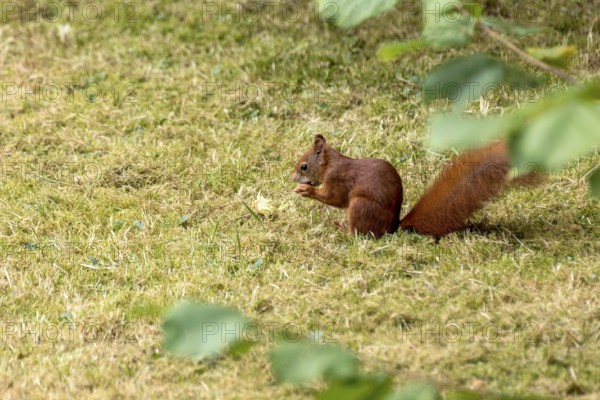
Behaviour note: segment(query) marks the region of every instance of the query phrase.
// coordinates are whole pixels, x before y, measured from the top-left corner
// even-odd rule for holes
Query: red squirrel
[[[348,233],[370,234],[378,238],[386,234],[395,232],[399,227],[438,238],[449,233],[467,228],[466,221],[473,213],[482,208],[485,202],[495,197],[508,185],[509,165],[508,151],[505,142],[496,142],[484,147],[461,154],[449,163],[417,203],[403,219],[399,219],[403,198],[402,181],[396,169],[387,161],[375,158],[363,159],[353,159],[345,156],[328,145],[324,137],[319,134],[314,137],[313,145],[296,163],[293,178],[299,184],[295,189],[296,193],[338,208],[348,208]]]

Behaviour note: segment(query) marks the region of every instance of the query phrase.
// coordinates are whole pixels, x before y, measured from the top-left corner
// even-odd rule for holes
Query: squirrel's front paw
[[[296,193],[300,195],[305,197],[313,195],[314,189],[311,185],[305,184],[299,184],[294,190]]]

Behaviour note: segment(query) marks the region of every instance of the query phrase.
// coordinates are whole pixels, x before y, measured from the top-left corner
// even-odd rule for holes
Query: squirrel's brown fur
[[[408,214],[401,220],[401,227],[437,237],[465,228],[466,220],[474,213],[483,207],[485,202],[497,196],[507,185],[507,178],[509,170],[509,162],[507,149],[504,143],[498,142],[479,149],[473,150],[458,156],[447,166]]]
[[[379,159],[352,159],[343,155],[327,145],[324,136],[317,135],[314,140],[313,146],[302,156],[295,169],[294,179],[301,184],[295,190],[300,195],[313,198],[323,203],[340,208],[348,208],[349,232],[370,233],[378,237],[386,233],[392,233],[396,231],[399,225],[399,215],[403,199],[402,182],[395,168],[389,162]],[[321,188],[315,188],[322,184]]]
[[[294,180],[299,183],[295,191],[299,194],[339,208],[348,208],[349,233],[371,234],[376,237],[395,232],[398,227],[437,237],[465,228],[467,219],[489,200],[497,196],[508,184],[509,160],[505,142],[497,142],[482,148],[470,151],[458,156],[449,164],[408,214],[399,222],[399,216],[403,198],[402,181],[395,168],[386,161],[378,159],[354,159],[344,156],[329,146],[322,135],[316,135],[312,147],[300,158],[295,167]]]

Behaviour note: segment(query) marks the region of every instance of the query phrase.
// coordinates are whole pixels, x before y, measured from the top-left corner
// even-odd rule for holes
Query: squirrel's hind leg
[[[397,229],[399,224],[398,215],[389,210],[384,209],[375,203],[370,199],[361,197],[354,197],[350,202],[348,212],[349,234],[371,234],[375,237],[378,238],[388,233],[394,233]]]

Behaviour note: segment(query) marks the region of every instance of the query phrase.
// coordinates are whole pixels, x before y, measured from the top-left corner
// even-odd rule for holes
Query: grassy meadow
[[[586,177],[600,162],[598,151],[548,178],[543,186],[510,191],[473,217],[474,229],[436,240],[402,231],[379,240],[347,237],[332,222],[345,220],[344,212],[295,195],[291,167],[318,132],[334,147],[352,157],[386,158],[400,171],[405,189],[404,215],[452,154],[437,154],[426,149],[428,117],[447,106],[443,103],[423,104],[417,84],[442,59],[484,51],[515,62],[513,55],[484,40],[461,51],[420,50],[392,63],[380,63],[375,53],[382,42],[417,37],[420,17],[402,6],[349,31],[316,20],[314,3],[302,2],[288,9],[281,5],[148,0],[140,3],[82,2],[77,5],[18,2],[4,6],[0,28],[1,123],[0,134],[0,309],[0,392],[5,399],[118,398],[311,399],[315,389],[274,384],[267,357],[274,342],[270,327],[299,336],[319,334],[323,340],[345,345],[358,354],[366,370],[390,373],[397,385],[417,380],[431,381],[443,388],[466,388],[560,398],[596,399],[600,397],[600,204],[589,197]],[[207,364],[167,356],[162,346],[162,314],[173,304],[186,299],[234,306],[261,325],[264,338],[245,355]],[[571,71],[583,81],[600,78],[600,25],[596,9],[584,1],[488,1],[495,11],[518,22],[549,27],[546,33],[513,40],[524,47],[575,44],[578,49]],[[471,113],[502,113],[538,99],[541,93],[504,90],[468,106]],[[552,77],[545,91],[565,87]]]

